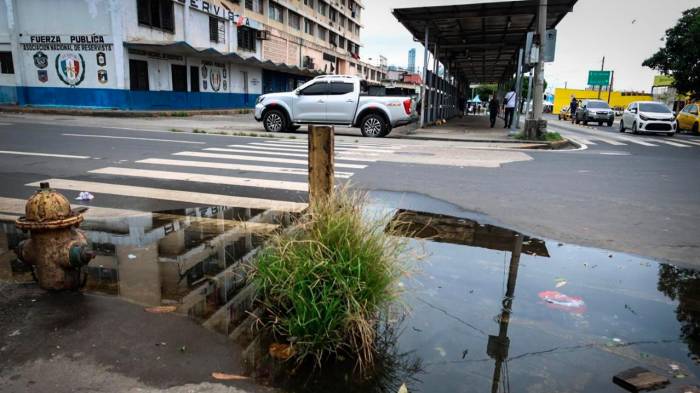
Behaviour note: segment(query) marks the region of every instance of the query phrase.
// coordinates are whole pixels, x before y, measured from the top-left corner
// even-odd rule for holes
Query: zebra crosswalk
[[[55,176],[26,183],[25,187],[38,188],[41,182],[49,182],[51,187],[71,196],[83,191],[93,193],[98,201],[104,196],[109,196],[110,204],[120,204],[120,198],[137,198],[147,200],[152,204],[161,201],[177,202],[201,206],[220,206],[293,212],[298,212],[306,208],[306,196],[308,189],[308,149],[306,140],[260,140],[219,146],[206,145],[192,149],[192,144],[182,151],[173,151],[167,157],[159,156],[148,157],[128,162],[113,162],[107,166],[90,168],[80,175],[64,178]],[[384,157],[398,152],[406,146],[384,143],[361,143],[339,142],[336,146],[335,157],[336,179],[348,179]],[[22,199],[0,198],[0,214],[21,214]],[[134,212],[130,209],[98,208],[98,212],[117,215],[115,211]]]
[[[635,145],[653,148],[653,147],[668,146],[684,149],[695,147],[700,147],[700,139],[686,136],[670,137],[635,135],[609,132],[592,129],[575,129],[554,126],[554,128],[564,137],[580,144],[592,146],[601,145],[624,146],[631,145]]]

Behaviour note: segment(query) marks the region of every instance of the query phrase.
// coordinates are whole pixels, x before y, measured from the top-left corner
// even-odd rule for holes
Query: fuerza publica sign
[[[37,34],[35,35],[23,36],[20,44],[21,50],[32,51],[111,51],[113,47],[113,43],[108,42],[109,40],[103,35],[67,35],[45,34]]]

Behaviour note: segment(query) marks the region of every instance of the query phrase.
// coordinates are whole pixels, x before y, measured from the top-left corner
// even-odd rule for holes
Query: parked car
[[[695,103],[686,105],[678,114],[677,119],[677,126],[678,130],[689,130],[696,134],[699,132],[700,117],[699,112],[700,104]]]
[[[626,132],[627,129],[631,129],[633,133],[666,133],[666,135],[671,136],[675,134],[677,126],[674,114],[664,103],[644,101],[638,101],[630,104],[624,112],[620,124],[620,132]]]
[[[395,127],[411,123],[418,118],[413,98],[408,96],[378,96],[366,94],[367,84],[359,78],[353,76],[328,75],[317,77],[291,92],[260,95],[255,108],[255,120],[262,121],[267,132],[281,132],[298,129],[302,124],[340,125],[360,128],[363,135],[367,137],[385,137]]]
[[[558,119],[567,121],[571,119],[570,107],[565,107],[561,109],[558,115]]]
[[[606,123],[608,127],[612,126],[614,122],[614,114],[607,102],[600,100],[583,100],[575,115],[575,121],[577,125],[581,122],[586,125],[590,122],[598,122],[599,125]]]

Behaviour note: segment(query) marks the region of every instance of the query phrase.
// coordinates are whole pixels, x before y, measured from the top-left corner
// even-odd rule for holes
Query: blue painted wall
[[[183,92],[159,91],[136,91],[113,89],[87,88],[22,87],[16,88],[17,101],[19,105],[69,107],[78,107],[131,110],[181,110],[253,108],[259,95],[255,94],[231,93]]]
[[[17,88],[14,86],[0,86],[0,104],[17,104]]]

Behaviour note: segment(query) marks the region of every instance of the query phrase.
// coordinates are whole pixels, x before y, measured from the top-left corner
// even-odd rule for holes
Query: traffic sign
[[[589,71],[588,84],[590,86],[608,86],[610,83],[611,75],[611,71]]]

